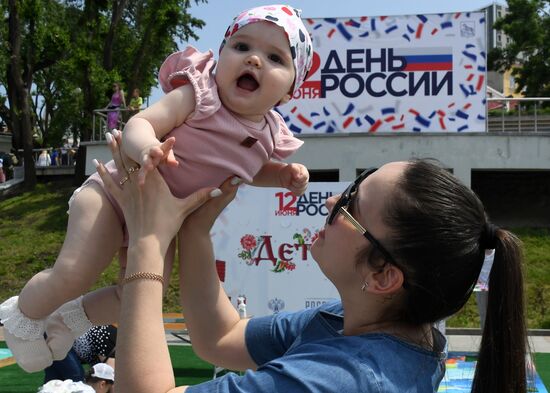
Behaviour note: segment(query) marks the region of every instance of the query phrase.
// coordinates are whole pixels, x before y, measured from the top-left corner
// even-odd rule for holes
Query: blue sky
[[[306,18],[339,17],[374,16],[419,14],[427,14],[477,10],[493,3],[489,0],[402,0],[342,0],[338,1],[328,0],[295,0],[287,2],[294,7],[302,9],[302,16]],[[216,54],[226,28],[234,17],[242,10],[260,5],[277,3],[277,0],[270,1],[248,0],[210,0],[205,4],[201,3],[197,6],[194,2],[190,14],[205,21],[206,25],[196,33],[200,39],[187,42],[202,51],[212,48]],[[157,101],[163,94],[159,88],[153,90],[149,101],[150,105]],[[506,5],[504,1],[495,2]],[[180,47],[184,47],[187,43],[182,43]]]

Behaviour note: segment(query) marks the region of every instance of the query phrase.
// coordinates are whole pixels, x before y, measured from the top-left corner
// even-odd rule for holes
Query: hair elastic
[[[497,238],[496,234],[499,228],[490,222],[486,222],[482,231],[480,239],[480,244],[483,249],[495,249],[498,237]]]

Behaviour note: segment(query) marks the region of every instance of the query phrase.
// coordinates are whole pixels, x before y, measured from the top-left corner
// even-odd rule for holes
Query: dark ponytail
[[[522,259],[520,242],[512,233],[496,227],[489,222],[483,205],[475,193],[442,167],[430,160],[412,160],[398,181],[393,195],[386,205],[385,222],[390,229],[389,238],[384,240],[404,276],[404,301],[397,313],[400,320],[415,325],[432,323],[450,316],[462,308],[472,293],[482,267],[486,249],[496,248],[494,263],[489,277],[489,294],[487,314],[472,393],[526,393],[526,360],[527,346],[523,288]]]
[[[487,393],[491,392],[514,393],[527,392],[526,374],[527,334],[524,310],[524,300],[521,245],[518,238],[508,231],[498,229],[496,233],[495,256],[489,279],[489,288],[487,314],[480,347],[477,365],[472,388],[472,393]]]

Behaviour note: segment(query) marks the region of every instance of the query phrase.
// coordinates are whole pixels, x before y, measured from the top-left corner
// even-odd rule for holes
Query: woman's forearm
[[[241,370],[257,367],[254,363],[247,352],[244,340],[244,332],[247,320],[240,320],[238,313],[231,303],[220,283],[215,265],[215,259],[209,235],[201,235],[191,232],[182,232],[180,239],[180,286],[181,302],[186,322],[194,349],[198,355],[214,364],[236,370]]]
[[[117,357],[125,361],[117,363],[117,392],[147,393],[166,392],[174,388],[175,381],[166,341],[162,316],[162,304],[163,288],[161,282],[147,279],[138,279],[125,284],[122,292],[120,322],[117,343]],[[151,237],[129,246],[128,255],[128,264],[126,277],[138,272],[146,272],[163,275],[163,251],[157,240]]]

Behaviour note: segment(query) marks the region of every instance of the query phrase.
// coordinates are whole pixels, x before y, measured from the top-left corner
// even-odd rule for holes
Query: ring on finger
[[[131,167],[127,169],[127,173],[130,174],[135,172],[139,170],[141,166],[137,165],[135,167]]]
[[[126,182],[130,179],[129,174],[128,176],[124,176],[119,182],[119,185],[122,186],[123,186],[125,182]]]

